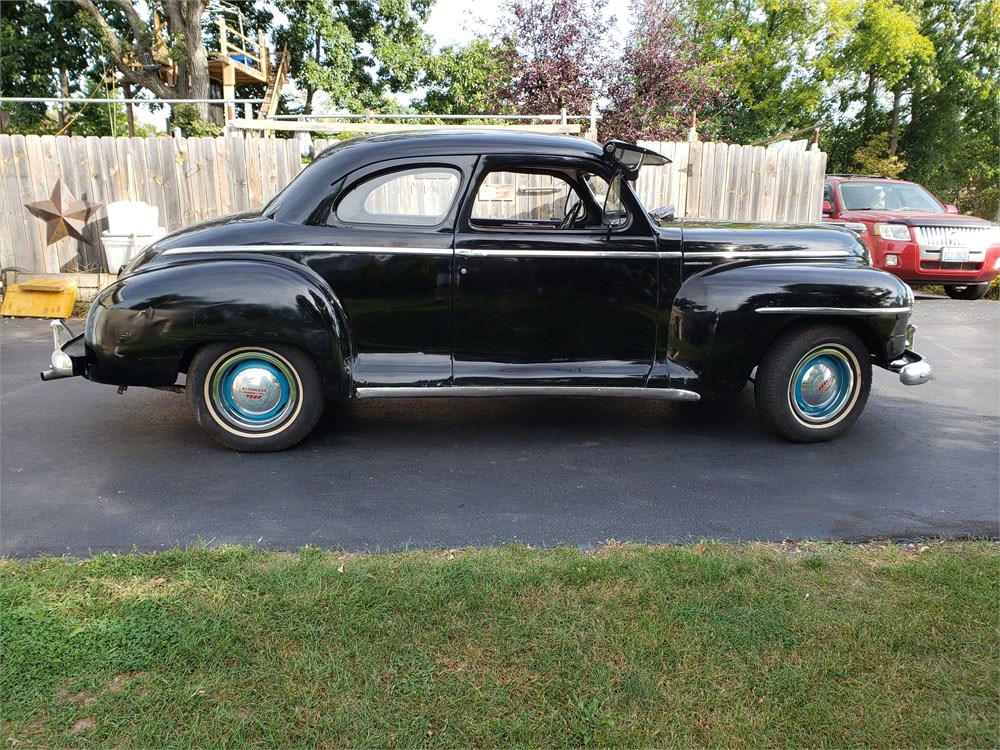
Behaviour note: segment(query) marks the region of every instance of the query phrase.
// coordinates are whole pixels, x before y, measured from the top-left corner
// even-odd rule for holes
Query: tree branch
[[[146,39],[149,35],[149,26],[143,22],[133,4],[128,0],[110,0],[124,12],[128,21],[135,43],[145,46]]]
[[[92,0],[72,0],[91,17],[105,37],[109,47],[111,48],[112,55],[117,61],[122,59],[123,54],[121,41],[104,18]]]
[[[72,0],[88,14],[100,30],[109,49],[110,55],[114,64],[126,79],[137,86],[147,88],[160,98],[170,98],[172,92],[157,75],[135,70],[125,63],[124,57],[130,46],[124,44],[104,18],[92,0]]]

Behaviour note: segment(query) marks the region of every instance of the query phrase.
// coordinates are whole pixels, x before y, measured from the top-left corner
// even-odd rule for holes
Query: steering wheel
[[[558,229],[562,230],[571,228],[573,225],[580,217],[583,206],[581,201],[577,201],[572,208],[568,210],[566,214],[560,223]]]

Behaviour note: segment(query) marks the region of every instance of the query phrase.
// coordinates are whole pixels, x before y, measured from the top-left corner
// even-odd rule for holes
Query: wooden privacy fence
[[[19,267],[36,272],[101,271],[100,232],[108,228],[106,207],[109,202],[126,200],[143,201],[159,208],[159,223],[169,231],[229,213],[258,208],[282,189],[302,169],[298,142],[291,140],[234,137],[216,138],[136,138],[0,135],[0,242],[3,267]],[[84,231],[93,245],[68,237],[46,247],[46,225],[23,206],[27,203],[48,200],[58,180],[76,199],[102,204]]]
[[[18,267],[34,272],[100,271],[103,265],[99,233],[107,228],[106,204],[122,200],[143,201],[160,209],[160,224],[170,231],[230,213],[261,207],[302,170],[299,141],[235,136],[215,138],[133,138],[0,135],[0,240],[3,267]],[[635,188],[648,209],[674,204],[678,217],[773,221],[819,221],[825,153],[806,150],[804,141],[784,148],[740,146],[717,143],[641,143],[673,160],[671,165],[644,169]],[[67,237],[47,247],[45,222],[29,213],[23,204],[48,200],[58,179],[76,199],[102,204],[84,231],[93,245]],[[542,185],[529,185],[516,208],[539,202],[532,215],[545,213],[543,202],[551,203],[559,197]],[[504,200],[504,185],[494,185],[490,200]],[[317,152],[334,141],[314,141]]]
[[[673,161],[668,166],[643,168],[635,188],[648,210],[674,204],[677,217],[710,218],[737,221],[815,222],[821,221],[822,189],[826,164],[826,153],[816,150],[807,150],[805,141],[763,147],[709,142],[639,142]]]

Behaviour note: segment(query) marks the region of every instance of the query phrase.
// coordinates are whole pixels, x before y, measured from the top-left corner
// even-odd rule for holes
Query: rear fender
[[[771,342],[789,326],[831,321],[856,331],[867,345],[875,363],[884,367],[903,351],[912,300],[910,289],[893,275],[875,269],[805,264],[756,263],[721,265],[687,279],[677,293],[669,317],[665,347],[657,356],[666,360],[666,369],[674,380],[680,378],[704,397],[728,397],[740,391]]]
[[[291,344],[311,354],[323,376],[330,396],[348,395],[353,351],[344,311],[330,288],[310,269],[282,258],[242,256],[215,260],[186,261],[155,267],[120,279],[101,292],[93,302],[87,322],[85,338],[88,362],[86,377],[97,382],[125,385],[173,385],[199,347],[215,342]]]

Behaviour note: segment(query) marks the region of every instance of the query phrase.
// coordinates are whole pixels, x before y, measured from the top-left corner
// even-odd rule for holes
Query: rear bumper
[[[54,348],[50,358],[51,367],[40,372],[41,380],[46,381],[82,375],[86,369],[86,358],[83,334],[74,335],[62,320],[54,320],[50,323],[53,332]]]

